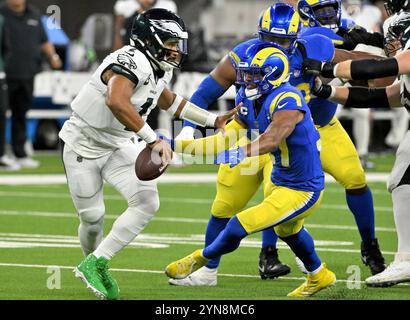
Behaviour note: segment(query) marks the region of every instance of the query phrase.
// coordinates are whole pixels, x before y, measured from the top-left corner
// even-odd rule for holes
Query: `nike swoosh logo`
[[[281,105],[278,105],[278,109],[280,109],[287,105],[289,103],[287,102]]]

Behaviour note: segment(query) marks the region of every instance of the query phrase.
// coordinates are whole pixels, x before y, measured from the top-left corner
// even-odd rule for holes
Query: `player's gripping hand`
[[[311,91],[314,96],[324,99],[328,99],[332,94],[332,86],[324,84],[323,83],[320,78],[321,77],[316,77],[314,81],[314,84]]]
[[[216,121],[215,122],[215,128],[220,129],[223,133],[224,131],[225,125],[233,118],[238,111],[241,105],[238,105],[238,106],[222,115],[217,117]]]
[[[214,164],[223,164],[230,163],[230,167],[232,168],[239,164],[242,160],[246,157],[244,149],[240,147],[238,147],[238,148],[230,150],[226,150],[218,154],[214,162]]]
[[[171,143],[168,142],[159,138],[156,142],[153,143],[148,145],[152,150],[156,152],[160,155],[162,164],[164,165],[168,165],[172,159],[172,154]]]
[[[303,73],[309,75],[314,75],[316,76],[321,75],[326,78],[334,78],[334,68],[335,64],[330,62],[323,62],[318,60],[307,58],[303,61],[302,69]]]
[[[344,31],[343,38],[343,49],[348,50],[350,51],[355,49],[358,44],[367,44],[369,37],[369,32],[364,28],[360,26],[356,25],[345,32]]]

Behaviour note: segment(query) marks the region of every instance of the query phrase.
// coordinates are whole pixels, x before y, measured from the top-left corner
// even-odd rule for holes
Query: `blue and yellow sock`
[[[269,246],[272,246],[276,248],[278,237],[275,232],[273,227],[272,227],[262,231],[262,248],[265,248]]]
[[[211,215],[211,216],[208,223],[205,236],[205,247],[206,247],[212,243],[225,228],[230,219],[228,218],[216,218],[215,216]],[[208,262],[207,267],[213,269],[218,267],[221,259],[220,255],[219,257],[212,259]]]
[[[298,233],[281,239],[288,244],[288,245],[299,259],[304,263],[306,269],[310,272],[317,270],[322,264],[320,259],[316,253],[313,239],[306,229],[302,228]]]
[[[248,235],[246,231],[242,226],[236,216],[229,220],[225,228],[218,236],[210,245],[206,246],[202,253],[205,258],[210,259],[214,259],[222,255],[233,251],[238,248],[241,241],[244,238]]]
[[[374,209],[372,193],[369,187],[363,194],[358,195],[352,194],[346,191],[346,200],[349,208],[353,214],[361,237],[362,241],[367,241],[375,239],[375,228]]]

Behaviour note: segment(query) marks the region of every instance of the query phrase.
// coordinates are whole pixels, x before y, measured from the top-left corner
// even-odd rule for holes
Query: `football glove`
[[[244,149],[240,147],[238,147],[238,148],[230,150],[226,150],[218,154],[214,162],[214,164],[223,164],[230,163],[230,168],[232,168],[239,164],[242,160],[246,157]]]
[[[320,78],[321,77],[316,77],[314,81],[314,84],[311,91],[314,96],[324,99],[327,99],[331,96],[332,92],[332,87],[329,85],[323,84],[323,83]]]
[[[323,62],[318,60],[307,58],[303,61],[302,69],[304,73],[308,75],[314,75],[316,76],[321,75],[326,78],[335,78],[334,73],[334,66],[337,64],[330,62]]]

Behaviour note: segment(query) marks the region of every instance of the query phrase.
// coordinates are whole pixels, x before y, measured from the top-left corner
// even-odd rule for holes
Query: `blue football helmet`
[[[297,5],[297,9],[299,14],[305,25],[312,27],[326,27],[331,29],[337,31],[340,26],[341,20],[342,9],[342,5],[341,0],[299,0]]]
[[[262,12],[259,21],[258,29],[259,39],[263,41],[274,43],[280,47],[284,51],[292,54],[295,48],[296,40],[300,33],[302,28],[302,23],[298,13],[290,5],[282,3],[277,3]]]
[[[255,100],[268,93],[282,84],[288,82],[290,74],[289,73],[289,64],[287,56],[281,49],[279,46],[275,46],[274,44],[261,41],[258,41],[247,48],[244,59],[236,66],[237,78],[236,84],[244,88],[244,90],[239,90],[242,97],[251,100]]]

